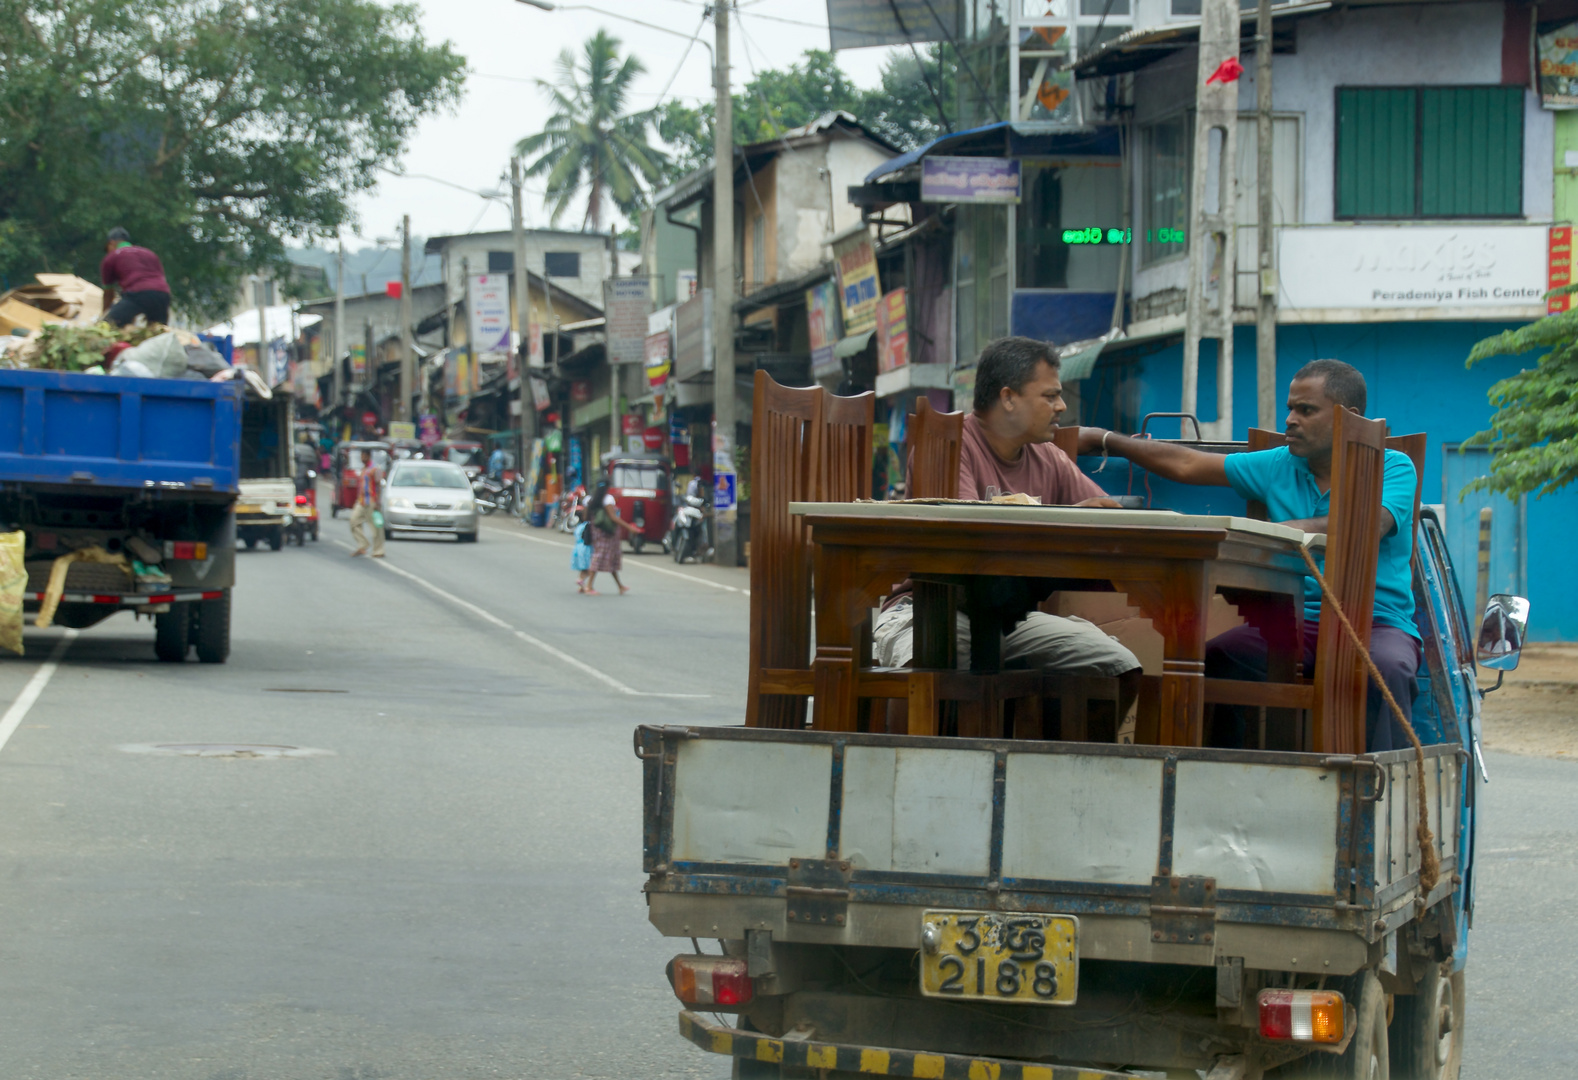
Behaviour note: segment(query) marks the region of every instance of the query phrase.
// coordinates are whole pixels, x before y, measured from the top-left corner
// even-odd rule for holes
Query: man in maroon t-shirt
[[[117,227],[109,232],[100,272],[108,307],[103,316],[104,321],[122,327],[131,324],[140,313],[151,324],[166,324],[169,320],[170,290],[160,260],[151,250],[131,244],[129,234],[125,228]],[[121,296],[116,299],[117,287]]]
[[[1052,443],[1060,415],[1065,412],[1057,349],[1047,343],[1022,337],[1000,339],[989,344],[977,362],[974,411],[965,417],[960,460],[959,499],[986,500],[995,495],[1024,494],[1038,497],[1043,505],[1119,506]],[[1137,698],[1141,665],[1129,649],[1084,619],[1032,611],[1004,637],[1002,655],[1005,665],[1062,674],[1120,677],[1120,726]],[[881,666],[908,666],[913,658],[913,607],[909,593],[901,593],[889,600],[873,626],[873,656]],[[956,638],[961,667],[969,663],[968,622],[961,614]]]

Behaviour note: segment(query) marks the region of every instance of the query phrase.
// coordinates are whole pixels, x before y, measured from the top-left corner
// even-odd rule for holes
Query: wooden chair
[[[831,394],[824,396],[821,428],[820,471],[817,500],[828,502],[849,502],[872,497],[873,465],[874,393],[868,392],[844,398]]]
[[[926,397],[918,397],[914,415],[910,418],[906,437],[908,474],[905,494],[910,498],[938,498],[953,499],[958,497],[964,415],[963,411],[945,413],[936,411]]]
[[[1375,592],[1386,434],[1385,421],[1367,419],[1346,408],[1337,411],[1334,427],[1331,500],[1325,562],[1327,583],[1363,643],[1369,640]],[[1310,750],[1317,753],[1362,754],[1365,750],[1365,706],[1368,676],[1359,653],[1344,631],[1329,603],[1322,604],[1314,679],[1315,694]]]
[[[810,532],[801,518],[789,514],[790,502],[819,500],[823,483],[822,461],[825,392],[819,387],[796,389],[783,387],[760,369],[755,374],[752,441],[750,667],[746,724],[753,727],[804,728],[807,698],[811,692],[812,586]]]

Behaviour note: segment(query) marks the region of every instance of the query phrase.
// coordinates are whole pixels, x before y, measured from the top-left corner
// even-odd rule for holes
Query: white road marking
[[[641,569],[653,571],[725,591],[750,596],[750,590],[728,585],[663,567],[649,564],[643,561],[632,561],[627,565]],[[527,542],[533,542],[563,549],[564,544],[527,534],[522,534],[509,529],[490,526],[489,531]]]
[[[710,694],[688,694],[639,691],[548,643],[515,627],[482,608],[438,587],[424,579],[384,560],[373,559],[374,564],[385,570],[407,579],[455,605],[467,610],[493,625],[510,632],[526,643],[602,682],[618,692],[630,696],[687,699],[710,698]],[[336,540],[337,544],[347,550],[355,550],[349,543]]]
[[[33,675],[18,696],[0,719],[0,749],[2,749],[48,684],[70,644],[79,632],[74,629],[66,629],[47,660]]]

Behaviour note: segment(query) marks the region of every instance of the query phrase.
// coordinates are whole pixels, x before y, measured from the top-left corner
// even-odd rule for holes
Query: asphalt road
[[[742,575],[627,556],[629,596],[577,597],[565,547],[526,530],[490,525],[474,547],[443,541],[392,542],[385,562],[347,558],[344,523],[325,522],[323,542],[299,551],[241,553],[231,662],[221,667],[154,662],[151,627],[122,614],[67,641],[61,631],[27,631],[28,656],[0,661],[0,711],[39,691],[0,754],[0,1076],[7,1079],[434,1080],[438,1078],[725,1077],[727,1064],[680,1041],[662,967],[675,950],[648,925],[639,886],[639,771],[630,736],[636,722],[740,722],[745,699],[747,598]],[[1493,755],[1472,947],[1466,1078],[1567,1074],[1578,1051],[1568,897],[1578,894],[1578,763]],[[197,757],[146,752],[151,745],[278,744],[325,753],[287,758]],[[40,691],[39,671],[64,640],[59,666]]]

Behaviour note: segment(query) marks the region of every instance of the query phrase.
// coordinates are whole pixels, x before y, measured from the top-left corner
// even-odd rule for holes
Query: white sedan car
[[[406,459],[393,464],[384,488],[382,503],[386,534],[392,538],[398,532],[425,533],[454,533],[459,541],[475,542],[478,535],[478,515],[470,481],[462,467],[448,461],[417,459]]]

